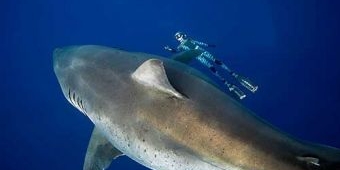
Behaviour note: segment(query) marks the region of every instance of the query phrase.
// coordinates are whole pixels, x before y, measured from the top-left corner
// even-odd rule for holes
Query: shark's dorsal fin
[[[183,96],[173,88],[168,79],[162,61],[158,59],[149,59],[139,66],[133,74],[132,73],[132,78],[142,85],[156,89],[176,97],[179,98],[183,98]]]
[[[120,151],[113,146],[101,133],[97,128],[94,128],[88,147],[85,159],[83,170],[104,170],[108,168],[112,161],[113,160],[119,156],[123,155]]]

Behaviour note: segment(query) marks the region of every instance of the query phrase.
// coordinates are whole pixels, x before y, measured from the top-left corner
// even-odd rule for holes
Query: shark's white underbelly
[[[181,148],[181,146],[176,146],[177,144],[170,141],[163,142],[165,140],[160,138],[155,140],[155,136],[152,136],[152,133],[146,133],[142,137],[135,132],[130,126],[125,126],[128,128],[121,128],[115,127],[107,120],[101,120],[97,127],[103,130],[106,135],[113,144],[113,145],[127,156],[137,162],[151,169],[156,170],[239,170],[241,169],[232,166],[223,168],[215,166],[209,163],[205,162],[196,155],[192,153],[187,149]],[[151,137],[152,143],[150,140]],[[106,125],[110,124],[110,126]]]

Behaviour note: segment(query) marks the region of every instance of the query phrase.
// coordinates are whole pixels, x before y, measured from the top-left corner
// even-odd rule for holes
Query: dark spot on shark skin
[[[146,149],[144,149],[144,152],[146,152]]]
[[[156,158],[157,156],[155,153],[154,157]]]

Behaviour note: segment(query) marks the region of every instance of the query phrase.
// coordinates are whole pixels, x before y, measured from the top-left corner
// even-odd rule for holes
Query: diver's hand
[[[177,52],[177,50],[172,48],[167,45],[167,46],[164,47],[164,49],[170,52],[175,53]]]
[[[165,48],[163,49],[170,51],[172,51],[172,49],[167,45],[163,47]]]

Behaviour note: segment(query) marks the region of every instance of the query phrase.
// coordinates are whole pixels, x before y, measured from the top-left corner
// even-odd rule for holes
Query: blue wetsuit
[[[195,57],[199,62],[210,69],[215,76],[216,76],[225,84],[227,83],[225,79],[221,76],[219,74],[213,64],[214,63],[218,65],[222,68],[226,70],[231,74],[232,74],[232,72],[224,63],[219,60],[218,60],[210,53],[200,46],[209,47],[209,45],[205,43],[197,41],[190,39],[186,39],[182,41],[177,48],[178,51],[185,51],[194,50],[198,50],[200,54],[199,55]]]
[[[224,83],[230,91],[234,92],[240,99],[243,99],[246,95],[236,86],[232,84],[227,82],[226,79],[221,76],[214,66],[214,64],[218,65],[219,66],[223,69],[227,71],[231,76],[235,78],[245,87],[249,90],[253,92],[255,92],[256,91],[258,87],[251,82],[248,78],[241,76],[237,74],[230,69],[221,61],[217,59],[210,53],[203,48],[204,47],[212,47],[212,45],[190,39],[191,38],[186,38],[186,35],[180,32],[179,32],[175,34],[175,37],[180,43],[177,48],[177,50],[175,49],[170,48],[169,46],[165,46],[165,49],[171,52],[188,51],[194,51],[195,53],[195,58],[202,64],[210,69],[210,71]],[[191,58],[189,58],[190,62]],[[186,62],[188,61],[186,58]]]

